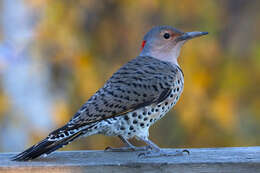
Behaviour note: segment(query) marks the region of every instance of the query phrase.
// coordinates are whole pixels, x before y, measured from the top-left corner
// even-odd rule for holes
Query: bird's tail
[[[86,135],[86,133],[90,127],[82,128],[73,128],[66,125],[49,134],[49,136],[37,144],[34,145],[26,150],[15,156],[11,158],[11,160],[16,161],[27,161],[38,157],[41,155],[45,154],[47,155],[56,150],[71,142],[77,138],[83,135]]]

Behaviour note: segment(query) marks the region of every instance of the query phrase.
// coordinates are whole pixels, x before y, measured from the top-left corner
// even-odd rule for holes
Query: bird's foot
[[[140,153],[139,152],[138,157],[142,158],[146,158],[161,157],[177,156],[185,156],[183,155],[188,154],[189,156],[190,152],[186,149],[182,150],[176,150],[175,152],[171,152],[160,149],[161,150],[151,150],[146,152]]]
[[[122,152],[137,151],[147,151],[151,148],[148,146],[141,147],[129,146],[125,146],[127,147],[115,148],[108,147],[103,151],[114,152]]]

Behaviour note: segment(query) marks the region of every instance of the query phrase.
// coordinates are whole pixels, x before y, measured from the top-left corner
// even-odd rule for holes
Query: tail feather
[[[48,137],[43,140],[37,144],[36,144],[19,154],[11,158],[12,161],[27,161],[38,157],[43,154],[49,154],[54,151],[66,145],[84,134],[85,134],[86,128],[84,128],[75,133],[65,137],[61,139],[59,134],[58,137],[56,140],[52,137],[51,139]],[[61,130],[62,128],[61,133],[64,133],[65,126],[61,128],[60,128]],[[53,131],[57,134],[58,130]],[[52,133],[48,136],[50,136],[54,133]]]

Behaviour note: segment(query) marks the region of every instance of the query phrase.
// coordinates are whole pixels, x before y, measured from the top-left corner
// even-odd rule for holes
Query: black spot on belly
[[[132,115],[132,117],[136,117],[137,115],[137,113],[135,111]]]
[[[138,123],[136,119],[135,121],[134,119],[133,124],[137,124]]]
[[[131,126],[130,125],[129,130],[133,130],[134,128],[135,127]]]
[[[147,121],[149,119],[146,117],[145,116],[144,121]]]
[[[143,127],[144,127],[144,123],[141,123],[140,126]]]
[[[139,114],[138,119],[142,119],[142,116],[140,115]]]
[[[153,119],[150,119],[150,122],[153,122]]]
[[[130,119],[128,118],[130,117],[126,116],[123,118],[127,121]]]
[[[125,130],[125,127],[120,127],[120,130]]]

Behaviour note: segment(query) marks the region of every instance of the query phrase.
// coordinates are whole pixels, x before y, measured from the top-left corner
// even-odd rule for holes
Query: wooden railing
[[[57,172],[88,172],[86,173],[99,172],[101,173],[106,172],[124,172],[128,173],[143,172],[155,173],[160,172],[188,173],[193,172],[212,172],[239,173],[243,172],[248,173],[260,173],[260,147],[236,147],[232,148],[207,148],[187,149],[191,152],[182,156],[161,157],[153,158],[146,158],[138,157],[138,152],[115,152],[93,151],[66,151],[56,152],[44,158],[43,157],[27,162],[20,162],[10,161],[10,157],[14,155],[14,153],[4,153],[0,154],[0,172],[46,172],[50,173]],[[168,152],[172,152],[176,149],[164,149]]]

